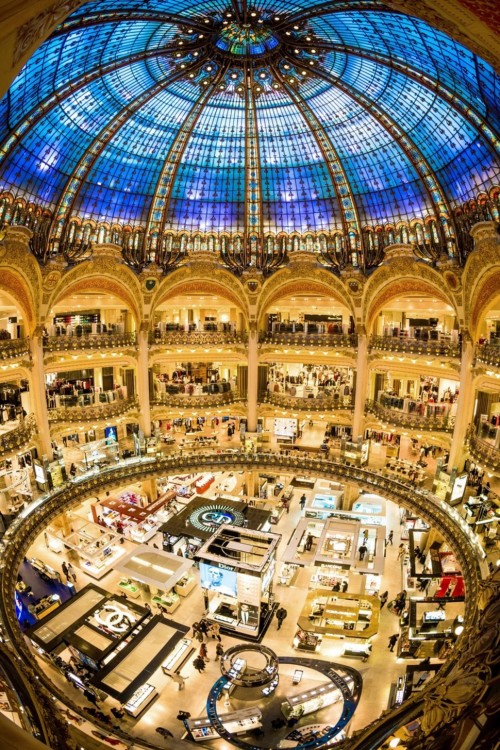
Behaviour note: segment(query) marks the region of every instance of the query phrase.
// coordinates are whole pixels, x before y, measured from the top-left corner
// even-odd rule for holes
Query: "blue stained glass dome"
[[[431,218],[445,222],[457,206],[500,183],[500,85],[496,71],[464,47],[420,20],[392,11],[376,0],[338,0],[317,4],[310,0],[262,0],[255,9],[239,2],[171,0],[98,0],[85,4],[64,21],[26,64],[0,103],[0,191],[22,196],[51,210],[60,231],[72,216],[84,217],[111,224],[142,226],[149,233],[178,230],[256,234],[325,231],[356,234],[365,228]]]

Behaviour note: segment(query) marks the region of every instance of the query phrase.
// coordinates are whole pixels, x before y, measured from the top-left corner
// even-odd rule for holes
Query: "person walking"
[[[364,557],[367,551],[368,551],[367,548],[364,543],[359,547],[358,551],[359,553],[359,560],[362,561],[364,560]]]
[[[388,600],[388,591],[384,591],[380,596],[380,609],[382,610]]]
[[[306,539],[305,545],[305,549],[306,551],[310,551],[311,550],[314,539],[313,535],[309,533]]]
[[[180,674],[176,672],[174,672],[171,676],[173,681],[178,684],[178,690],[180,691],[184,689],[185,685],[185,678]]]
[[[216,645],[216,657],[219,659],[223,656],[224,652],[224,647],[223,647],[221,642],[218,642]]]
[[[398,550],[398,554],[397,558],[398,560],[403,559],[407,552],[406,547],[402,542],[399,546]]]
[[[303,493],[299,501],[299,503],[301,511],[305,509],[304,508],[306,503],[306,495],[307,494]]]
[[[285,608],[281,607],[277,610],[276,615],[276,617],[278,622],[277,629],[279,630],[287,616],[287,612]]]
[[[193,665],[196,670],[201,674],[205,669],[205,663],[203,659],[198,655],[193,661]]]
[[[63,561],[61,565],[62,571],[67,580],[69,580],[69,571],[68,564],[65,562],[67,561]]]
[[[203,641],[200,646],[199,652],[199,656],[206,662],[208,662],[209,661],[208,652],[206,644]]]
[[[219,624],[214,622],[210,625],[208,633],[210,635],[212,639],[217,639],[220,643],[221,639],[220,632],[220,628]]]
[[[386,546],[390,544],[392,547],[393,545],[393,540],[394,532],[392,529],[389,533],[389,534],[386,541]]]
[[[399,638],[399,634],[393,634],[389,639],[389,643],[388,648],[392,653]]]

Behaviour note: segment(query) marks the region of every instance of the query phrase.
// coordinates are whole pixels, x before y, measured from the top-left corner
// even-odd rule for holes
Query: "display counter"
[[[28,609],[31,614],[35,616],[37,620],[41,620],[56,610],[61,604],[61,598],[56,594],[40,598],[36,603],[28,605]]]
[[[299,566],[294,564],[288,563],[284,563],[281,568],[277,576],[278,584],[284,586],[291,586],[296,579],[299,568]]]
[[[181,596],[186,596],[195,588],[196,584],[196,579],[191,575],[184,575],[177,583],[174,588],[175,593]]]
[[[358,638],[366,640],[376,634],[378,630],[380,611],[380,603],[378,597],[369,595],[356,595],[348,593],[334,593],[330,590],[324,589],[318,589],[308,593],[305,604],[298,621],[298,625],[301,630],[333,636]]]
[[[317,687],[294,696],[286,697],[285,701],[281,704],[281,710],[286,719],[299,718],[304,715],[311,713],[342,700],[342,694],[336,685],[331,682],[321,684]]]
[[[230,713],[220,714],[219,718],[228,732],[235,735],[249,732],[262,726],[262,712],[257,708],[248,708]],[[211,740],[218,739],[219,735],[212,726],[209,718],[191,718],[187,720],[187,725],[193,738],[197,742],[201,742]]]
[[[343,495],[343,491],[332,491],[328,493],[319,493],[315,494],[310,498],[305,507],[305,518],[311,518],[325,519],[330,516],[331,512],[335,510],[341,506]]]
[[[310,631],[299,629],[294,636],[293,645],[295,649],[309,651],[313,652],[319,650],[323,638],[322,634],[318,634]]]
[[[129,700],[123,707],[126,712],[132,717],[137,718],[150,704],[154,700],[158,694],[157,690],[153,685],[146,683],[136,690],[135,692]]]
[[[180,640],[162,664],[161,667],[163,672],[168,675],[171,675],[178,671],[186,662],[194,652],[191,639],[185,638]]]
[[[181,600],[178,594],[175,593],[175,591],[171,591],[167,593],[162,593],[158,592],[156,595],[151,598],[152,603],[159,605],[164,608],[165,608],[168,613],[171,614],[180,606]]]
[[[139,586],[128,579],[122,579],[118,584],[119,591],[125,593],[127,597],[134,599],[139,598],[140,594],[140,590]]]
[[[310,583],[310,589],[329,588],[333,591],[339,591],[344,592],[348,589],[349,571],[339,565],[320,565],[311,576]]]

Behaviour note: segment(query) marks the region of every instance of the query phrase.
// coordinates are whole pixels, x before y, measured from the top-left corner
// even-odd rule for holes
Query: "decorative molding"
[[[58,23],[83,4],[87,0],[60,0],[30,20],[18,29],[13,55],[12,67],[16,66],[26,54],[32,52],[34,47],[38,46],[55,28]]]

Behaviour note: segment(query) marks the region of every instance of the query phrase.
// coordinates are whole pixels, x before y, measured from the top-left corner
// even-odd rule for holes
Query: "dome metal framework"
[[[121,243],[126,261],[139,271],[154,259],[166,272],[177,265],[191,248],[218,252],[230,268],[239,273],[253,267],[270,273],[298,249],[310,250],[336,271],[351,264],[368,271],[382,261],[384,246],[395,241],[413,242],[421,256],[434,262],[444,253],[462,261],[467,251],[460,214],[463,206],[479,199],[493,205],[492,216],[498,219],[496,186],[500,183],[500,79],[492,68],[464,47],[422,21],[389,9],[380,0],[333,0],[329,2],[264,0],[254,7],[241,0],[190,3],[185,0],[98,0],[85,4],[67,18],[30,59],[0,103],[0,220],[30,222],[35,231],[31,248],[43,263],[54,252],[62,252],[73,262],[88,256],[92,241]]]

